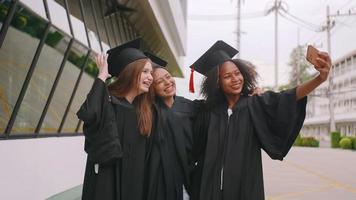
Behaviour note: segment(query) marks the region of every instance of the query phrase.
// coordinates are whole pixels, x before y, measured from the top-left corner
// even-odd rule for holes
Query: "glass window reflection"
[[[69,54],[68,59],[63,69],[63,73],[60,79],[47,113],[40,131],[40,133],[56,133],[59,127],[63,117],[66,108],[68,104],[76,82],[79,76],[80,70],[84,63],[86,56],[87,52],[87,48],[75,42],[74,42]]]
[[[45,21],[36,16],[31,11],[19,5],[9,28],[8,29],[4,42],[0,51],[0,63],[1,61],[0,70],[0,110],[1,108],[0,117],[0,132],[3,133],[9,120],[28,70],[33,58],[38,45],[43,34],[46,25]],[[0,5],[1,13],[5,13],[9,7],[10,1],[6,1]],[[5,18],[1,18],[2,23]]]
[[[70,38],[55,28],[51,28],[47,37],[36,66],[24,98],[21,105],[15,121],[14,126],[12,130],[12,134],[21,133],[33,133],[37,125],[50,92],[54,81],[59,69],[61,63],[70,40]]]

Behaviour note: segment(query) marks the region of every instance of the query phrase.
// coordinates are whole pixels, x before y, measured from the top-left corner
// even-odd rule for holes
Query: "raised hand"
[[[319,78],[323,81],[327,80],[332,64],[331,61],[329,54],[325,52],[319,52],[318,54],[318,58],[316,59],[318,64],[314,66],[317,71],[319,71]]]
[[[264,93],[264,89],[259,87],[258,87],[254,88],[254,89],[251,94],[248,95],[251,96],[260,95]]]
[[[101,54],[97,54],[96,58],[95,56],[95,61],[97,66],[99,70],[98,78],[99,78],[105,82],[107,78],[110,78],[111,76],[108,71],[108,66],[107,59],[108,55],[104,53],[99,53]]]

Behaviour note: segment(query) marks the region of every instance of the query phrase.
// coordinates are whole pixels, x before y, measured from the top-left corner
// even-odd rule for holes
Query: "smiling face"
[[[240,95],[243,88],[244,81],[244,77],[242,75],[240,71],[234,63],[230,61],[227,61],[222,64],[219,68],[219,84],[221,88],[225,95],[229,96],[233,96]]]
[[[138,88],[138,94],[143,94],[141,93],[147,92],[149,91],[149,87],[150,87],[153,81],[152,73],[153,71],[151,62],[146,62],[141,72],[140,77],[138,83],[139,81]]]
[[[162,68],[158,68],[154,70],[153,75],[154,82],[153,85],[156,95],[164,99],[164,98],[168,98],[173,97],[176,93],[176,87],[174,78],[171,75],[168,71]]]

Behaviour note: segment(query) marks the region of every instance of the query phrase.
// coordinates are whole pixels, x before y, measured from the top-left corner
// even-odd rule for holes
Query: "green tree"
[[[312,67],[311,66],[305,58],[306,52],[306,48],[303,46],[299,45],[293,49],[290,55],[290,59],[288,65],[292,67],[290,73],[288,86],[291,87],[295,87],[298,83],[300,84],[312,78],[312,74],[310,71]]]

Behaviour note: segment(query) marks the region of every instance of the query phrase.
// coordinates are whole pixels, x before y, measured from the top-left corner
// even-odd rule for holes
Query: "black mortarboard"
[[[231,60],[238,52],[238,50],[237,50],[223,41],[219,40],[212,46],[196,61],[190,66],[191,70],[191,73],[189,87],[190,92],[194,92],[193,74],[194,70],[200,73],[201,74],[206,76],[208,72],[214,68],[214,67],[218,66],[226,61]]]
[[[144,53],[156,66],[153,67],[166,67],[167,63],[168,62],[164,60],[159,57],[148,52],[144,52]]]
[[[189,67],[200,73],[204,75],[206,75],[210,70],[226,61],[231,60],[238,52],[238,50],[237,50],[223,41],[219,40],[211,47],[193,64]]]
[[[107,51],[108,57],[107,61],[108,63],[108,69],[109,73],[113,76],[118,76],[121,71],[129,64],[139,59],[147,58],[147,57],[140,49],[142,39],[138,37],[138,39],[133,40],[116,47],[113,48]]]

